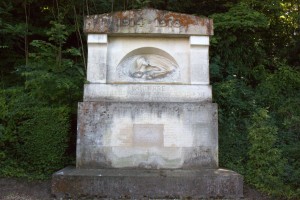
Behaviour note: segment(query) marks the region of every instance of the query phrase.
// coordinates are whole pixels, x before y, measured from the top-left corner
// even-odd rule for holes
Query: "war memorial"
[[[239,198],[243,197],[243,177],[233,171],[219,168],[218,159],[218,109],[216,104],[212,102],[212,88],[209,81],[209,51],[210,37],[213,33],[213,23],[211,19],[166,11],[151,9],[141,9],[89,16],[85,17],[84,30],[87,36],[88,51],[87,82],[84,86],[84,96],[78,107],[77,151],[76,160],[76,167],[68,167],[55,173],[52,179],[52,193],[58,197],[128,198]]]

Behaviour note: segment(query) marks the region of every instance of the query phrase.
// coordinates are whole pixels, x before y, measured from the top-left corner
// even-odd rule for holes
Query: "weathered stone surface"
[[[91,84],[86,84],[84,87],[84,101],[95,101],[118,102],[211,102],[212,96],[211,86],[207,85],[177,85],[155,84]]]
[[[138,35],[136,34],[159,35],[163,34],[170,35],[213,35],[213,23],[211,19],[206,18],[202,18],[195,16],[172,12],[153,9],[142,9],[140,10],[136,10],[122,11],[118,12],[99,15],[87,16],[84,21],[84,32],[89,33],[96,33],[119,34],[124,34],[128,35],[133,34]]]
[[[190,38],[175,37],[171,38],[147,37],[131,37],[127,36],[119,37],[108,36],[105,34],[90,34],[88,37],[88,57],[87,80],[91,83],[152,83],[192,84],[209,84],[209,62],[208,58],[209,46],[209,36],[190,36]],[[140,58],[145,58],[145,64],[156,68],[152,71],[147,69],[144,75],[139,77],[134,75],[139,70],[142,63]],[[156,73],[156,76],[151,76]]]
[[[218,133],[217,110],[216,104],[208,103],[144,103],[136,103],[84,102],[79,104],[79,114],[77,144],[77,167],[82,168],[101,168],[105,167],[118,168],[130,167],[133,168],[206,168],[218,168]]]
[[[108,43],[107,45],[108,40],[107,35],[99,34],[97,35],[90,35],[89,34],[87,44],[88,42],[88,53],[87,74],[87,78],[90,82],[99,83],[106,83],[107,59],[106,60],[107,54],[107,49]]]
[[[242,176],[232,171],[223,169],[182,170],[150,170],[110,169],[77,169],[69,167],[59,171],[54,174],[52,180],[52,193],[58,197],[70,197],[74,199],[81,197],[94,198],[92,197],[117,199],[122,198],[132,199],[153,198],[191,198],[195,199],[202,198],[211,198],[238,199],[243,197],[243,180]]]
[[[147,37],[131,37],[125,36],[123,37],[109,37],[109,42],[107,46],[107,55],[101,55],[97,52],[93,53],[93,48],[96,44],[89,44],[91,47],[90,53],[96,57],[95,60],[100,57],[107,65],[107,70],[106,75],[107,83],[115,84],[126,83],[151,83],[194,84],[209,84],[209,62],[208,58],[209,46],[209,36],[192,36],[189,38],[176,37],[171,38]],[[138,71],[137,68],[141,65],[140,58],[146,58],[147,64],[160,68],[159,73],[166,72],[166,74],[162,74],[162,76],[151,77],[151,71],[147,70],[144,76],[139,77],[133,76],[134,72]],[[91,69],[96,68],[93,72],[97,72],[102,66],[101,63],[98,65],[91,65]],[[167,63],[172,64],[168,69],[164,69]],[[106,47],[101,42],[98,47]],[[97,81],[88,79],[92,83]]]

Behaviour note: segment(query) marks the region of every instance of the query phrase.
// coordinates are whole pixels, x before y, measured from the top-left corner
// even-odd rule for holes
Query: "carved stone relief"
[[[162,82],[169,81],[173,81],[178,79],[180,71],[178,65],[166,57],[154,54],[143,54],[139,55],[136,55],[126,58],[118,65],[117,70],[119,77],[127,81],[135,81],[133,82],[140,81],[145,82],[164,81]]]

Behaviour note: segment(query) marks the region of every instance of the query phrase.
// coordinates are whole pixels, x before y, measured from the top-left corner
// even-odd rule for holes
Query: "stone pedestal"
[[[88,16],[85,20],[84,30],[87,34],[88,40],[88,50],[87,83],[84,88],[84,102],[79,103],[78,118],[76,168],[66,168],[54,174],[52,181],[52,192],[57,196],[85,197],[138,198],[146,197],[155,198],[186,198],[190,197],[197,198],[222,197],[227,198],[240,198],[243,194],[242,190],[243,184],[242,177],[236,173],[228,170],[218,169],[218,124],[217,105],[212,102],[212,89],[209,83],[209,36],[213,34],[212,20],[178,13],[148,9],[127,11],[100,15]]]
[[[150,199],[148,198],[163,199],[175,198],[177,199],[190,198],[194,199],[205,198],[216,198],[237,199],[243,197],[243,180],[242,176],[230,170],[218,169],[187,170],[177,169],[152,170],[142,169],[78,169],[69,167],[56,172],[53,176],[52,187],[52,191],[57,197],[70,198],[75,199],[88,197],[89,199],[93,198],[130,199]]]
[[[84,102],[79,104],[79,113],[77,147],[77,167],[86,169],[93,168],[140,168],[163,169],[181,168],[185,169],[214,168],[218,167],[217,105],[210,103],[173,103],[157,102],[145,103],[137,102],[133,103],[91,102]]]

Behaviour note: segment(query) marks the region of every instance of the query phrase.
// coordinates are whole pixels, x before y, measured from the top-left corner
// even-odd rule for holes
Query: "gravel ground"
[[[55,199],[51,194],[51,182],[50,180],[42,181],[30,181],[22,179],[10,178],[0,178],[0,199],[3,200],[48,200]],[[244,199],[247,200],[270,200],[271,198],[258,192],[255,190],[245,185],[244,190]]]

